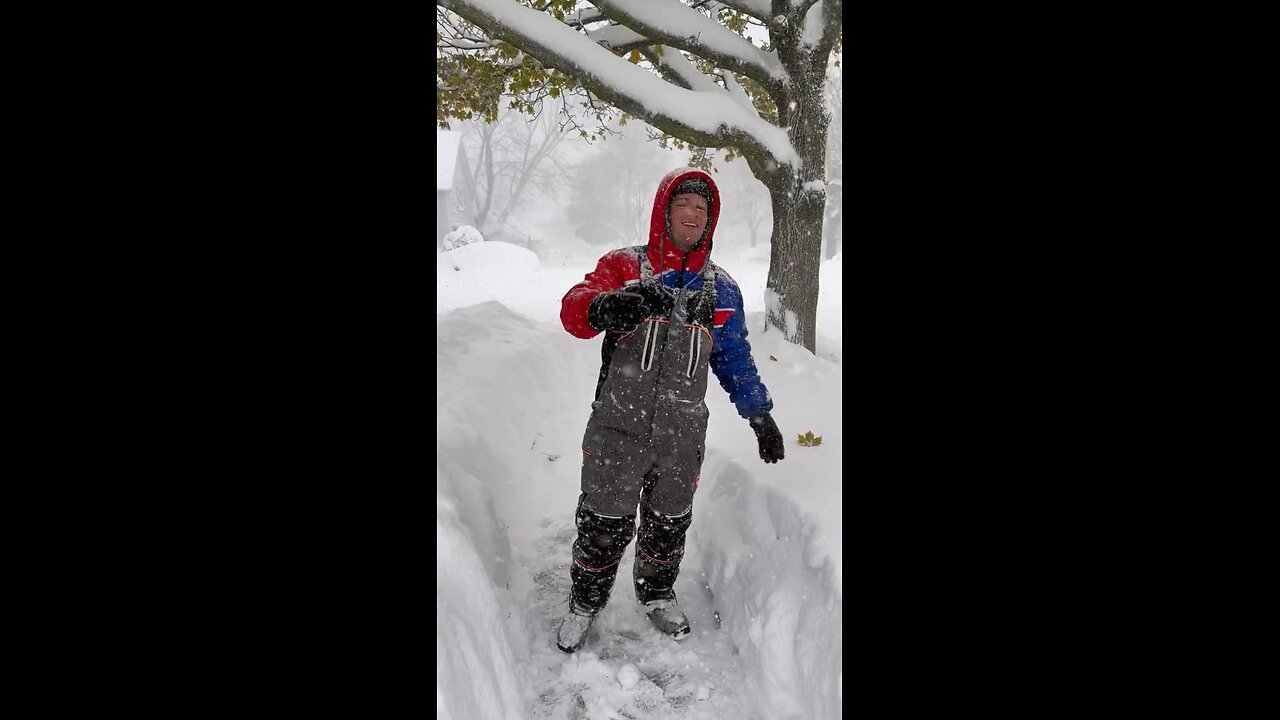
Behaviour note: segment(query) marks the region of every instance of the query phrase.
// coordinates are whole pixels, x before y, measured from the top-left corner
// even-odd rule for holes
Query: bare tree
[[[547,100],[548,106],[532,118],[510,109],[501,111],[494,123],[470,122],[463,125],[464,144],[469,156],[477,158],[472,166],[478,202],[477,225],[485,233],[506,223],[512,212],[530,199],[538,189],[568,180],[569,173],[556,151],[572,131],[556,121],[560,103]]]
[[[676,152],[661,149],[648,141],[643,126],[633,123],[622,128],[618,137],[596,144],[597,149],[573,167],[572,196],[567,204],[569,220],[580,237],[588,243],[600,245],[636,244],[648,236],[654,189],[660,179],[680,157]]]

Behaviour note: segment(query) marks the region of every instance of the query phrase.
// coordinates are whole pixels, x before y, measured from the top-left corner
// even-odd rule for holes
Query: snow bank
[[[466,225],[462,225],[445,235],[443,239],[443,247],[446,252],[459,248],[484,241],[482,234],[476,228]]]
[[[700,549],[725,630],[746,660],[747,686],[756,694],[755,703],[765,717],[785,719],[838,718],[842,716],[842,590],[818,522],[787,497],[755,482],[742,464],[721,460],[708,469],[711,487],[702,502],[715,506],[696,521],[691,533],[694,547]],[[789,455],[803,450],[792,443],[787,450]]]
[[[522,605],[530,583],[523,570],[512,565],[511,518],[530,519],[542,504],[524,499],[538,490],[520,485],[529,479],[529,438],[540,434],[545,412],[562,411],[561,388],[572,385],[567,368],[590,361],[567,333],[533,322],[493,301],[453,311],[437,318],[437,711],[442,718],[523,718],[530,693],[529,672],[521,666],[535,640]],[[544,500],[571,514],[576,489],[571,487]],[[486,244],[462,250],[480,250]]]
[[[492,511],[484,512],[485,498],[480,499],[479,507],[455,496],[456,486],[437,466],[437,587],[441,589],[437,597],[437,718],[468,720],[475,718],[523,718],[523,691],[504,615],[510,617],[511,597],[490,573],[495,564],[490,558],[509,556],[510,550],[501,534],[493,534]],[[497,556],[484,555],[481,546],[500,552]]]
[[[509,243],[493,241],[457,246],[447,255],[441,254],[436,256],[438,271],[447,268],[457,271],[482,272],[505,272],[510,269],[518,270],[535,271],[539,269],[540,264],[537,256],[529,250]]]
[[[785,342],[778,331],[764,332],[762,313],[748,313],[749,338],[762,377],[775,401],[774,417],[787,442],[785,460],[769,466],[759,460],[754,436],[733,413],[724,393],[707,393],[714,419],[689,544],[701,554],[723,623],[746,660],[744,664],[763,716],[773,718],[838,718],[842,708],[842,365],[816,358],[798,346]],[[824,439],[818,447],[799,446],[796,436],[810,431]]]
[[[541,264],[536,254],[524,248],[500,242],[484,242],[436,255],[437,273],[437,314],[489,301],[498,301],[536,320],[553,321],[558,318],[560,300],[571,285],[582,279],[585,272],[581,267],[540,270]]]

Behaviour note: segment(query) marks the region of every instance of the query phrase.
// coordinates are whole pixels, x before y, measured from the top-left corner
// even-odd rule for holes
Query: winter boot
[[[571,653],[575,652],[585,644],[591,626],[596,615],[578,609],[571,604],[570,612],[564,618],[558,631],[557,640],[557,645],[562,652]]]
[[[563,652],[572,653],[581,648],[597,613],[605,607],[614,584],[619,562],[635,531],[634,516],[613,517],[598,514],[584,507],[582,495],[576,514],[578,536],[573,546],[571,574],[572,588],[569,612],[562,622],[557,635],[557,645]]]
[[[645,611],[650,620],[659,631],[678,640],[688,636],[690,632],[690,626],[687,618],[678,606],[673,596],[671,599],[660,599],[644,603]]]
[[[652,511],[647,505],[642,510],[633,573],[636,595],[646,614],[660,632],[681,640],[691,632],[688,619],[678,607],[673,587],[679,571],[685,545],[685,536],[692,519],[691,508],[680,515],[668,516]]]

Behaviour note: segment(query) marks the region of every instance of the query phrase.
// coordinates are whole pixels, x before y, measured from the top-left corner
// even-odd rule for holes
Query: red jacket
[[[684,270],[691,273],[701,272],[709,252],[720,209],[718,190],[712,178],[703,171],[686,167],[669,172],[659,184],[652,209],[647,254],[655,276],[669,270]],[[600,259],[594,272],[588,273],[583,281],[571,288],[562,301],[561,320],[566,330],[577,337],[588,339],[601,333],[588,324],[587,313],[590,303],[599,293],[621,289],[627,282],[639,280],[639,264],[629,249],[620,249],[610,252]],[[704,241],[687,255],[679,250],[669,236],[666,221],[666,210],[672,191],[679,183],[690,177],[700,177],[707,181],[713,195]]]
[[[712,178],[705,172],[691,168],[681,168],[666,175],[660,183],[654,199],[646,254],[656,277],[665,285],[698,289],[702,284],[701,272],[708,258],[720,208],[718,190]],[[773,405],[750,353],[740,290],[734,280],[720,267],[715,268],[716,306],[713,319],[714,342],[709,366],[743,418],[751,418],[771,410]],[[624,248],[609,252],[599,260],[595,269],[568,291],[562,300],[561,321],[566,330],[576,337],[590,339],[601,333],[588,323],[588,310],[591,303],[600,293],[617,290],[641,278],[636,248]],[[686,254],[679,250],[668,234],[666,211],[672,189],[688,177],[700,177],[708,182],[713,195],[705,238],[697,248]],[[602,348],[603,362],[601,380],[602,384],[617,337],[607,337]]]

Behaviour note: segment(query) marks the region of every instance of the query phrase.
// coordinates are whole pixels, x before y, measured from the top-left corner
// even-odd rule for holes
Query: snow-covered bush
[[[484,238],[480,232],[472,226],[462,225],[453,231],[445,235],[443,239],[443,245],[446,252],[457,248],[476,243],[483,242]]]

